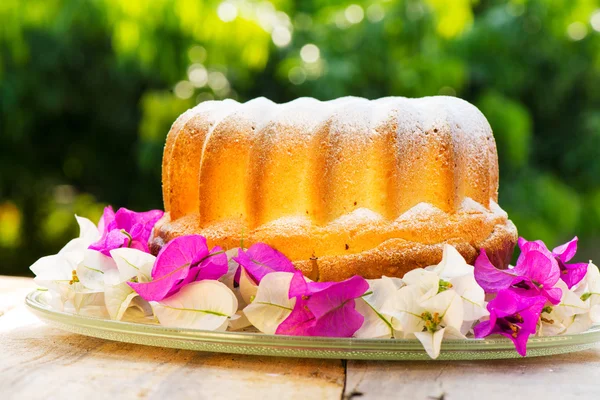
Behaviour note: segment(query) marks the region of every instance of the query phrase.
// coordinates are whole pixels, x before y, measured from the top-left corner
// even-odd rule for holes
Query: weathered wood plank
[[[16,399],[79,398],[88,400],[97,398],[124,399],[210,399],[217,398],[262,399],[340,399],[343,393],[344,369],[341,360],[314,360],[226,355],[150,347],[107,341],[68,333],[46,326],[21,305],[6,313],[0,320],[0,386],[3,400]]]
[[[35,284],[31,278],[15,277],[0,276],[0,317],[6,312],[18,305],[22,305],[25,297],[27,293],[36,288]]]
[[[600,397],[600,347],[592,350],[556,356],[525,359],[460,362],[385,362],[347,361],[347,380],[344,398],[365,400],[374,399],[478,399],[492,400],[497,399],[558,399],[562,400]]]

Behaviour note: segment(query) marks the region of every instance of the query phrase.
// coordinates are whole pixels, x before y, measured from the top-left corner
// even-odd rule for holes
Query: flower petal
[[[364,321],[359,330],[355,332],[354,337],[361,338],[390,338],[393,336],[394,330],[391,324],[390,317],[389,319],[377,310],[363,298],[356,299],[355,309],[364,317]]]
[[[116,265],[113,259],[101,253],[94,250],[84,250],[84,259],[76,268],[78,279],[84,286],[92,290],[103,291],[105,285],[106,273],[112,270],[116,271],[117,269]]]
[[[311,336],[340,337],[352,337],[360,328],[364,321],[364,317],[355,309],[355,300],[352,299],[345,302],[342,306],[329,310],[327,313],[316,319],[314,325],[310,328],[309,332]],[[312,297],[308,301],[312,301]]]
[[[562,245],[558,246],[552,250],[552,254],[557,257],[563,262],[566,263],[572,259],[575,255],[577,251],[578,236],[575,236],[572,240]]]
[[[104,298],[105,304],[111,319],[116,320],[121,320],[133,298],[137,296],[137,293],[132,290],[130,286],[125,283],[119,283],[121,284],[106,286],[104,293]]]
[[[474,275],[477,282],[484,290],[487,293],[495,293],[510,286],[513,282],[515,275],[511,270],[501,270],[496,268],[490,261],[484,249],[481,249],[481,251],[475,262],[474,271]]]
[[[148,253],[136,249],[128,248],[118,248],[110,251],[110,254],[116,264],[119,271],[119,276],[120,282],[125,282],[135,277],[144,278],[139,280],[145,282],[150,281],[152,269],[156,260],[156,257]]]
[[[246,270],[242,267],[239,284],[239,288],[241,296],[246,304],[251,304],[253,299],[257,294],[258,289],[259,285],[254,282],[253,278],[250,277]]]
[[[429,356],[433,359],[437,359],[440,353],[442,340],[445,332],[445,327],[433,333],[427,331],[414,333],[415,337],[421,342],[425,350]]]
[[[441,262],[436,266],[426,268],[429,270],[437,274],[442,279],[446,280],[470,274],[473,274],[474,270],[473,266],[469,265],[458,251],[452,245],[445,244],[443,250],[443,257]]]
[[[276,334],[302,336],[311,336],[311,329],[314,325],[316,321],[315,317],[310,311],[306,305],[306,301],[297,296],[294,308],[287,318],[277,327]]]
[[[187,285],[174,295],[159,302],[151,302],[153,310],[161,325],[165,326],[192,329],[214,330],[225,329],[228,318],[234,315],[237,310],[237,300],[234,294],[223,283],[213,280],[204,280],[198,282],[194,282]]]
[[[285,272],[275,272],[266,275],[262,279],[253,302],[244,309],[244,313],[252,324],[263,333],[274,334],[281,323],[289,316],[293,309],[296,302],[296,298],[289,299],[288,293],[293,274]],[[241,280],[244,280],[245,271],[243,271]]]
[[[261,279],[268,273],[277,271],[282,272],[294,272],[295,269],[291,261],[280,252],[263,243],[256,243],[250,247],[247,251],[240,250],[238,256],[233,258],[236,261],[246,269],[255,282],[260,283]]]

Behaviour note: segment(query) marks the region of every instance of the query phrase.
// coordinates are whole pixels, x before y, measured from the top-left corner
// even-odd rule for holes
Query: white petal
[[[98,251],[92,250],[86,250],[84,253],[84,258],[82,262],[80,262],[76,269],[78,278],[84,286],[92,290],[102,291],[105,283],[105,273],[111,270],[117,270],[116,264],[112,258],[104,255]]]
[[[247,317],[243,312],[239,311],[229,319],[228,329],[233,331],[238,330],[239,330],[252,326]]]
[[[137,297],[137,293],[126,283],[122,283],[115,285],[109,285],[105,287],[104,298],[106,307],[112,320],[121,320],[123,316],[130,304],[133,298]]]
[[[466,336],[459,330],[453,327],[449,326],[448,325],[445,329],[444,338],[455,339],[466,339]]]
[[[354,336],[358,338],[388,338],[392,337],[394,330],[391,325],[391,322],[386,317],[375,310],[366,300],[360,298],[355,300],[356,309],[364,318],[363,324],[359,330],[355,332]]]
[[[366,281],[369,283],[369,289],[372,293],[363,297],[364,300],[377,310],[380,310],[387,299],[391,298],[402,285],[402,281],[397,278],[391,278],[383,276],[383,278]]]
[[[395,330],[402,330],[405,335],[414,332],[418,332],[422,331],[424,324],[421,314],[425,311],[420,305],[419,300],[421,296],[421,289],[417,286],[410,285],[401,288],[391,297],[385,302],[380,313],[393,317],[391,321]]]
[[[86,218],[75,215],[75,217],[79,226],[80,230],[79,238],[84,240],[90,244],[94,243],[99,239],[100,235],[97,226],[93,222]]]
[[[459,331],[463,322],[463,306],[462,299],[451,289],[440,293],[433,297],[427,300],[421,304],[423,308],[433,314],[435,312],[439,313],[445,326],[454,328]]]
[[[469,274],[473,274],[474,267],[466,263],[466,262],[460,253],[451,245],[444,244],[443,255],[442,261],[438,265],[430,270],[434,272],[442,279],[447,280]]]
[[[600,305],[595,305],[590,309],[589,314],[590,318],[594,324],[599,324],[600,322]]]
[[[293,277],[293,273],[283,272],[273,272],[264,276],[260,283],[253,302],[243,309],[244,313],[252,324],[263,333],[274,334],[278,327],[290,314],[296,302],[295,298],[289,299],[288,294],[291,281]],[[242,269],[242,276],[245,272]]]
[[[441,348],[441,343],[444,335],[445,327],[433,333],[428,331],[422,332],[415,332],[414,334],[417,339],[421,342],[428,355],[433,359],[438,358]]]
[[[466,321],[475,321],[489,314],[485,306],[485,292],[477,283],[472,273],[451,279],[452,289],[462,298],[463,304],[463,319]]]
[[[589,314],[579,314],[572,317],[572,322],[567,327],[566,334],[572,334],[584,332],[588,330],[593,326],[593,322]]]
[[[243,299],[246,304],[251,304],[252,300],[257,294],[258,286],[248,274],[244,268],[241,268],[241,272],[240,276],[239,287],[240,293]]]
[[[40,258],[29,268],[36,276],[36,281],[64,281],[69,282],[72,278],[72,271],[76,269],[77,263],[70,262],[72,259],[67,257],[63,254],[58,254]]]
[[[80,217],[76,215],[75,217],[78,223],[80,230],[80,234],[78,238],[73,239],[64,246],[59,252],[60,253],[75,251],[83,251],[87,249],[91,244],[95,242],[99,239],[100,235],[96,226],[90,220],[86,218]]]
[[[232,259],[237,256],[240,248],[233,248],[225,252],[228,259],[228,272],[218,280],[223,282],[226,286],[232,290],[234,290],[234,280],[235,274],[239,266],[237,262]]]
[[[589,312],[589,307],[578,295],[571,291],[567,289],[563,289],[563,293],[561,301],[559,304],[553,307],[555,316],[561,321],[576,314],[580,314]]]
[[[120,282],[125,282],[135,277],[140,278],[140,281],[149,281],[151,277],[151,273],[156,257],[150,254],[137,249],[129,248],[120,248],[109,251],[118,269]]]
[[[153,310],[161,325],[172,327],[176,327],[192,329],[215,330],[226,328],[228,320],[237,311],[237,300],[234,294],[223,283],[213,280],[204,280],[187,284],[178,293],[159,302],[151,302]]]
[[[431,297],[438,293],[439,287],[439,279],[438,275],[433,272],[429,271],[428,271],[421,268],[412,270],[405,274],[402,279],[405,284],[411,286],[416,286],[420,288],[421,294],[427,297]]]

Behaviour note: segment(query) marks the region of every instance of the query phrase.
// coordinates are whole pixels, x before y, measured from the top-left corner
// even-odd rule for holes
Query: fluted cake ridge
[[[232,100],[205,102],[179,116],[168,134],[163,161],[163,193],[166,215],[156,233],[155,248],[174,237],[188,233],[201,233],[213,244],[227,248],[237,246],[243,234],[246,244],[264,240],[289,256],[306,275],[319,279],[342,279],[355,273],[368,277],[384,274],[397,275],[441,256],[441,243],[452,242],[469,258],[474,258],[480,247],[493,246],[504,265],[516,239],[516,230],[497,204],[498,184],[498,167],[496,147],[490,126],[478,109],[467,102],[453,97],[436,96],[417,99],[391,97],[374,100],[350,97],[323,102],[310,98],[301,98],[281,105],[261,97],[242,104]]]

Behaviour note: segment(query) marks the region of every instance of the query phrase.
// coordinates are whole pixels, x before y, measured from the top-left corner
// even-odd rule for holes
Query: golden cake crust
[[[206,236],[211,246],[238,247],[243,236],[245,245],[263,241],[287,255],[305,275],[316,280],[341,280],[356,274],[369,278],[401,276],[408,270],[440,262],[444,242],[455,245],[468,261],[473,262],[480,248],[485,248],[500,266],[506,266],[517,239],[516,228],[497,204],[498,166],[495,143],[488,122],[475,107],[460,99],[439,96],[421,99],[387,98],[371,101],[358,98],[344,98],[324,103],[313,99],[300,99],[284,104],[276,104],[262,98],[242,104],[230,100],[204,103],[182,115],[174,124],[167,138],[163,162],[163,193],[166,215],[156,228],[152,246],[154,252],[172,238],[186,234],[199,234]]]

